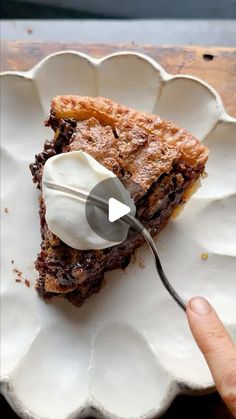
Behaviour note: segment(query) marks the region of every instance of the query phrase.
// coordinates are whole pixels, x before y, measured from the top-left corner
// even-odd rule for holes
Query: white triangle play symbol
[[[108,205],[109,203],[108,214],[108,218],[110,222],[113,222],[119,219],[125,215],[126,215],[131,211],[129,206],[126,205],[114,198],[109,198]]]

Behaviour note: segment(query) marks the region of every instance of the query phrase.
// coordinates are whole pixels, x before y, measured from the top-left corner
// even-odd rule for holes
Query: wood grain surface
[[[69,50],[81,51],[97,57],[104,56],[113,52],[130,50],[140,52],[147,54],[158,61],[167,72],[175,74],[190,74],[201,78],[210,84],[218,91],[222,98],[227,112],[233,116],[236,116],[236,48],[212,48],[188,46],[187,47],[155,46],[140,46],[135,44],[127,45],[101,45],[67,44],[49,43],[35,42],[31,43],[23,42],[3,42],[1,45],[1,71],[13,70],[17,70],[21,71],[30,69],[48,54],[63,50]],[[163,419],[228,419],[232,418],[221,399],[217,393],[205,396],[180,396],[173,402],[168,411],[164,414]],[[0,410],[4,419],[15,419],[17,417],[2,396],[0,399]]]

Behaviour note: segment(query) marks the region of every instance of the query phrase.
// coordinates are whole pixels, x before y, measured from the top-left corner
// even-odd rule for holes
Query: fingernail
[[[210,313],[212,309],[210,303],[209,305],[208,301],[201,297],[194,297],[189,301],[189,305],[192,311],[197,314],[200,315],[206,315]]]

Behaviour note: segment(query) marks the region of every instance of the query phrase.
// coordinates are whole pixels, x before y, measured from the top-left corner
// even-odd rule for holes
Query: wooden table
[[[136,51],[148,54],[159,62],[169,73],[180,74],[190,74],[202,78],[214,87],[220,94],[223,100],[227,112],[233,116],[236,116],[236,48],[217,48],[195,47],[191,46],[185,47],[175,47],[167,46],[161,47],[132,45],[96,45],[74,44],[44,43],[36,42],[5,42],[1,44],[1,71],[12,70],[28,70],[48,54],[57,51],[71,49],[84,52],[92,55],[98,57],[117,51],[128,50]],[[169,409],[163,417],[163,419],[230,419],[231,417],[217,393],[200,397],[186,396],[180,396],[174,401]],[[0,401],[0,410],[4,419],[12,419],[17,417],[11,409],[5,400],[1,396]]]

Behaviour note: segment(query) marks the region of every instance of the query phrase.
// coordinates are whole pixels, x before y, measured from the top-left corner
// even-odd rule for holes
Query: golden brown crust
[[[104,125],[109,125],[114,126],[119,123],[124,124],[137,125],[155,135],[159,141],[166,142],[178,148],[184,161],[193,167],[198,164],[205,165],[208,155],[208,149],[198,140],[186,130],[178,127],[169,121],[162,120],[159,116],[133,110],[117,103],[109,99],[101,97],[85,97],[73,95],[65,95],[63,96],[58,96],[53,99],[51,108],[55,113],[56,119],[69,118],[73,118],[77,120],[83,120],[95,117],[98,121]]]

